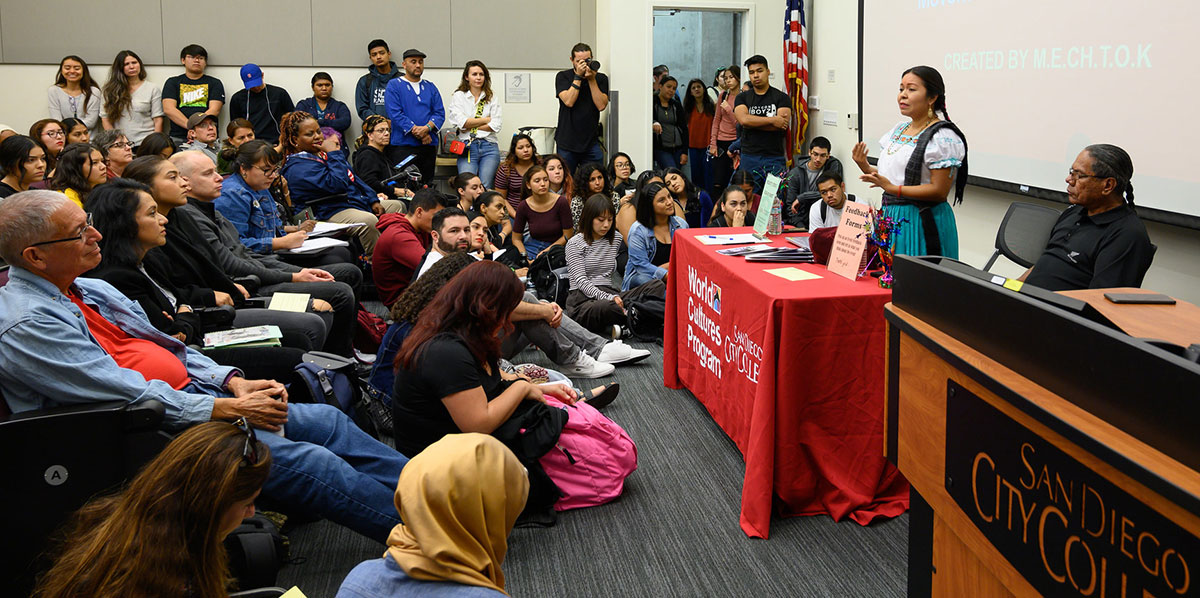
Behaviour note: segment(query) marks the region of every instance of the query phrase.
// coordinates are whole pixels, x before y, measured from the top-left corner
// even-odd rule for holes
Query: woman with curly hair
[[[53,567],[42,576],[34,595],[40,598],[113,598],[129,596],[189,596],[199,598],[227,597],[230,577],[223,540],[243,519],[255,513],[254,502],[270,472],[272,460],[268,447],[257,440],[243,418],[232,423],[209,422],[196,425],[178,436],[132,480],[124,491],[88,502],[77,514],[65,534]]]
[[[158,85],[146,81],[146,73],[140,58],[134,51],[124,50],[116,55],[107,81],[103,87],[103,100],[100,113],[103,129],[121,128],[136,148],[149,134],[164,131],[164,114],[162,106],[161,90]]]
[[[376,227],[378,214],[404,212],[404,202],[377,195],[351,168],[342,149],[334,144],[325,148],[325,138],[316,119],[308,113],[296,111],[283,115],[280,124],[280,146],[285,156],[285,161],[280,174],[288,180],[293,207],[300,210],[311,207],[317,219],[340,223],[361,223],[366,225],[357,229],[355,233],[361,241],[367,256],[371,256],[380,233]]]

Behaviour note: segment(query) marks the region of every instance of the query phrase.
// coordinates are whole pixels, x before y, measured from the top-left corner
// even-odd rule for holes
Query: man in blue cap
[[[233,95],[229,103],[230,119],[245,118],[253,124],[255,138],[266,140],[277,145],[279,137],[279,123],[283,115],[295,109],[291,98],[285,89],[264,83],[263,72],[258,65],[251,63],[241,67],[240,76],[244,88]]]

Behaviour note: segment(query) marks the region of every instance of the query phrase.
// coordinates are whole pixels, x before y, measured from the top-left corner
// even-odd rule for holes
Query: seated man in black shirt
[[[1068,173],[1066,181],[1070,205],[1061,215],[1055,225],[1045,250],[1032,269],[1022,277],[1025,282],[1052,291],[1092,288],[1139,287],[1151,263],[1154,251],[1145,228],[1133,209],[1132,160],[1122,148],[1108,144],[1089,145],[1079,154]]]

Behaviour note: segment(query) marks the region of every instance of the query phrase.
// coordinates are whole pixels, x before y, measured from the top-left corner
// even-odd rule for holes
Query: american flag
[[[789,128],[787,154],[790,166],[793,154],[802,154],[809,119],[807,103],[809,74],[807,34],[803,0],[788,0],[786,17],[784,43],[786,92],[791,96],[793,125]]]

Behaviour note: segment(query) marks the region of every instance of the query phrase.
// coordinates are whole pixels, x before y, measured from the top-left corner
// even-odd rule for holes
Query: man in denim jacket
[[[11,265],[9,283],[0,290],[0,387],[12,412],[113,400],[135,403],[155,398],[166,407],[164,426],[174,430],[205,421],[245,418],[255,427],[258,439],[270,447],[275,462],[262,494],[287,505],[306,508],[382,543],[398,520],[393,503],[394,486],[407,458],[370,437],[336,408],[318,404],[288,404],[284,385],[272,380],[246,380],[236,368],[220,365],[151,326],[140,306],[103,281],[77,277],[100,264],[99,232],[90,225],[90,217],[59,192],[30,190],[0,201],[0,257]],[[354,466],[342,456],[354,456]]]

